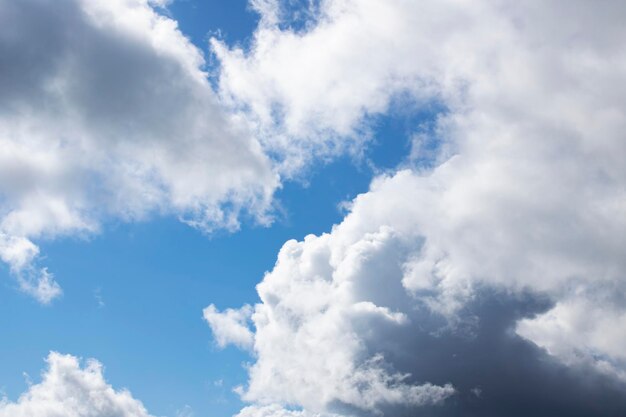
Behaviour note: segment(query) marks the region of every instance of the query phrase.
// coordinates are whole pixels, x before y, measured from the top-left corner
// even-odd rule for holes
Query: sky
[[[626,415],[626,52],[626,5],[620,0],[531,2],[435,0],[0,0],[0,417],[285,417],[472,416],[481,417]]]

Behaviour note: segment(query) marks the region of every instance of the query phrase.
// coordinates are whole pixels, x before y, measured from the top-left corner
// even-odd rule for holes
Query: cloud
[[[303,410],[290,410],[276,404],[264,406],[250,406],[246,407],[239,412],[235,417],[340,417],[336,415],[309,413]]]
[[[62,355],[52,351],[47,358],[48,369],[43,373],[41,382],[33,385],[14,402],[5,399],[0,402],[0,417],[97,417],[150,417],[142,403],[132,397],[127,390],[115,391],[104,379],[101,364],[94,360],[87,361],[84,367],[81,367],[78,359],[70,355]]]
[[[455,391],[445,383],[440,386],[410,380],[411,375],[395,369],[378,350],[374,349],[369,338],[376,338],[379,332],[395,328],[407,329],[410,324],[406,314],[398,311],[395,303],[385,306],[370,297],[360,295],[358,291],[377,291],[366,283],[375,284],[382,273],[393,271],[396,266],[388,260],[394,256],[394,249],[386,244],[394,239],[390,231],[384,230],[376,234],[369,234],[335,265],[331,264],[333,237],[329,235],[307,237],[304,242],[289,241],[282,249],[274,270],[268,274],[258,288],[262,303],[256,306],[252,319],[256,330],[254,334],[254,351],[257,361],[250,369],[250,383],[243,395],[244,399],[264,404],[275,403],[300,405],[309,412],[320,413],[328,412],[334,403],[372,411],[383,405],[421,405],[440,402]],[[209,323],[218,340],[225,331],[211,319]],[[388,291],[378,293],[394,300],[393,287],[386,286]],[[236,323],[232,331],[238,330],[241,323]],[[224,321],[234,312],[228,310]],[[241,314],[249,312],[247,306]]]
[[[212,328],[216,341],[220,347],[224,347],[229,344],[233,344],[243,349],[247,349],[251,347],[253,342],[253,335],[248,326],[248,322],[252,313],[252,308],[248,305],[238,309],[228,309],[220,314],[214,305],[210,305],[203,310],[203,317]]]
[[[608,297],[594,298],[586,293],[587,297],[579,296],[574,298],[561,300],[550,310],[534,317],[522,320],[517,324],[516,332],[526,338],[533,341],[567,364],[574,365],[591,365],[605,373],[626,381],[626,354],[624,350],[624,342],[626,335],[626,309],[622,299],[618,304]],[[622,290],[617,294],[624,294]]]
[[[369,192],[356,197],[346,218],[329,233],[285,243],[272,270],[257,287],[260,299],[252,315],[255,360],[243,398],[253,403],[302,406],[306,412],[368,415],[382,410],[396,416],[415,413],[414,405],[433,415],[611,415],[625,411],[621,326],[626,309],[623,295],[626,282],[626,142],[622,139],[626,126],[626,58],[624,51],[626,6],[616,1],[597,8],[584,1],[537,3],[390,0],[386,2],[333,0],[321,2],[318,13],[302,27],[291,26],[276,13],[261,22],[249,51],[212,42],[221,63],[220,94],[255,122],[263,140],[296,165],[308,163],[305,151],[317,156],[362,143],[369,117],[389,111],[396,101],[410,109],[435,103],[443,110],[424,128],[415,125],[414,152],[398,172],[375,178]],[[420,163],[425,148],[429,163]]]
[[[0,13],[0,52],[2,56],[0,84],[0,256],[20,279],[21,287],[45,303],[60,293],[59,286],[35,264],[38,250],[33,241],[61,236],[83,236],[98,232],[106,219],[141,220],[155,214],[171,214],[207,232],[215,228],[237,229],[241,213],[267,224],[272,194],[279,183],[269,160],[243,121],[223,110],[207,79],[203,54],[181,34],[175,21],[155,12],[147,0],[60,0],[26,0],[17,2],[1,1]]]
[[[459,110],[469,108],[466,93],[505,116],[515,116],[519,105],[538,114],[545,111],[545,119],[557,123],[561,116],[581,123],[578,100],[568,102],[562,94],[549,95],[575,85],[582,100],[603,100],[608,107],[597,115],[615,123],[620,116],[610,111],[622,97],[617,90],[604,96],[590,86],[596,82],[603,90],[617,85],[620,76],[619,19],[624,9],[619,2],[608,2],[605,7],[590,12],[585,1],[553,2],[548,5],[511,5],[506,2],[421,1],[393,0],[386,2],[373,1],[331,0],[311,3],[305,25],[292,25],[290,20],[281,20],[293,6],[284,1],[253,1],[262,18],[250,48],[231,47],[214,38],[212,45],[221,65],[220,83],[222,95],[257,123],[265,141],[278,152],[289,155],[288,164],[296,164],[310,158],[311,154],[333,152],[363,142],[364,116],[385,113],[394,99],[408,99],[419,105],[434,100]],[[599,20],[612,29],[591,34],[588,28]],[[601,65],[608,78],[592,78],[580,83]],[[501,107],[492,100],[496,94],[506,96],[508,105]],[[588,126],[602,127],[601,120],[588,120]],[[554,114],[556,101],[562,105],[562,113]],[[535,99],[545,96],[552,98],[544,103]],[[569,77],[558,78],[565,71]]]
[[[45,268],[39,269],[35,268],[32,263],[39,253],[39,248],[29,240],[23,237],[17,237],[8,235],[0,232],[0,259],[4,262],[10,265],[11,271],[16,277],[21,290],[36,298],[39,302],[46,304],[50,302],[55,298],[61,295],[62,291],[60,287],[54,280],[53,276]]]
[[[175,417],[193,417],[194,415],[193,409],[190,406],[186,405],[181,409],[176,411]]]
[[[516,324],[551,310],[554,297],[553,293],[531,289],[517,289],[505,282],[475,279],[457,282],[454,277],[432,277],[435,285],[416,289],[406,286],[415,273],[414,263],[427,242],[413,223],[421,210],[414,202],[424,178],[407,170],[392,177],[380,178],[369,192],[356,198],[348,216],[328,234],[309,236],[302,242],[288,241],[281,250],[276,265],[257,287],[260,299],[253,314],[255,363],[249,368],[249,384],[242,392],[244,400],[259,404],[299,405],[310,413],[370,416],[382,411],[387,415],[414,415],[416,405],[427,415],[442,416],[473,415],[481,416],[516,415],[610,415],[626,408],[623,395],[626,385],[594,368],[597,364],[569,363],[567,367],[552,358],[544,351],[515,333]],[[225,330],[211,326],[217,338]],[[584,334],[573,342],[584,347]],[[284,411],[274,405],[276,416]],[[617,342],[620,334],[612,332]]]

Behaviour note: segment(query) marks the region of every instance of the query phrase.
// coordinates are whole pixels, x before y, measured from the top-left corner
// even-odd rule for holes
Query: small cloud
[[[30,387],[34,384],[33,383],[32,379],[30,376],[27,372],[23,372],[22,374],[25,382],[29,388]]]
[[[103,299],[101,291],[101,287],[99,287],[94,290],[94,297],[97,303],[99,309],[100,308],[104,308],[106,304],[105,303]]]
[[[252,332],[249,327],[249,322],[253,312],[253,308],[248,304],[239,309],[227,309],[220,313],[215,306],[211,304],[203,310],[203,316],[211,328],[218,346],[223,348],[229,344],[233,344],[244,349],[251,349],[254,343],[254,337]]]
[[[241,397],[242,396],[245,394],[245,388],[241,385],[236,385],[232,390],[234,393]]]
[[[28,374],[24,373],[29,388],[14,401],[8,400],[4,394],[0,398],[0,417],[29,416],[47,417],[54,416],[82,416],[103,417],[107,416],[124,417],[152,417],[141,402],[133,397],[128,390],[116,390],[104,378],[102,365],[94,359],[83,361],[77,357],[54,352],[50,352],[46,360],[48,366],[41,375],[41,381],[33,384]]]
[[[471,393],[478,398],[481,398],[482,394],[482,389],[479,387],[475,387],[470,390]]]
[[[193,410],[189,405],[185,405],[182,409],[177,410],[175,416],[178,417],[193,417],[194,415]]]

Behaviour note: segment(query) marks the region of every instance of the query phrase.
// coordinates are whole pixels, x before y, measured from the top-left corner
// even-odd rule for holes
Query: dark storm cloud
[[[441,320],[423,311],[411,315],[411,329],[388,328],[382,331],[377,343],[370,345],[371,351],[384,352],[385,357],[396,369],[419,377],[410,379],[415,383],[429,382],[439,384],[452,383],[457,392],[439,405],[416,408],[400,407],[382,407],[386,416],[487,417],[621,416],[626,414],[626,385],[591,368],[564,366],[539,347],[515,334],[515,325],[518,320],[547,310],[552,304],[544,297],[529,294],[513,295],[500,291],[485,289],[459,315],[467,318],[466,324],[453,329],[442,327]],[[362,411],[353,410],[358,415],[363,415]]]

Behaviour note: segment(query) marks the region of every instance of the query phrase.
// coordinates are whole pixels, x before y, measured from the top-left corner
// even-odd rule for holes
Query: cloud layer
[[[389,415],[492,416],[617,415],[626,411],[626,297],[626,51],[626,5],[618,0],[595,4],[582,0],[527,3],[451,0],[322,0],[295,14],[290,1],[251,0],[261,18],[249,51],[211,41],[220,66],[218,95],[208,85],[203,54],[180,33],[174,21],[155,12],[149,0],[0,0],[0,259],[9,265],[21,288],[46,304],[62,293],[50,272],[36,265],[39,239],[96,233],[108,219],[139,220],[154,214],[173,214],[201,230],[236,229],[243,214],[265,223],[279,176],[294,175],[312,162],[347,151],[359,154],[371,136],[370,120],[401,105],[407,113],[428,106],[442,111],[415,128],[412,152],[399,171],[376,177],[369,191],[354,199],[344,220],[328,233],[285,243],[275,265],[258,286],[258,304],[221,312],[212,304],[203,311],[219,346],[234,344],[252,353],[248,385],[237,390],[250,405],[239,416],[360,416]],[[76,358],[51,353],[44,378],[17,401],[0,404],[0,416],[149,416],[140,403],[106,384],[96,361],[81,369]]]
[[[269,160],[243,122],[223,111],[207,80],[202,53],[181,34],[175,21],[156,13],[146,0],[83,1],[79,0],[36,0],[14,1],[2,0],[0,4],[0,121],[0,256],[19,278],[22,289],[46,303],[59,294],[60,289],[49,274],[33,265],[39,251],[32,241],[64,235],[84,235],[98,231],[105,219],[139,220],[155,213],[173,214],[199,229],[237,228],[240,211],[265,223],[277,180]]]
[[[415,128],[412,156],[401,171],[375,179],[369,192],[357,197],[344,221],[327,234],[285,243],[275,267],[258,286],[260,299],[249,319],[255,330],[249,383],[242,396],[251,402],[299,405],[309,412],[336,412],[361,415],[383,410],[399,416],[416,405],[443,403],[439,408],[423,407],[428,414],[457,415],[464,411],[482,415],[609,415],[625,411],[623,339],[626,280],[626,140],[626,55],[624,51],[626,6],[614,0],[597,7],[585,1],[538,3],[439,1],[366,1],[332,0],[315,3],[309,19],[297,28],[281,18],[286,2],[255,2],[263,17],[249,52],[212,42],[222,63],[221,94],[255,123],[279,151],[292,156],[306,148],[319,155],[363,140],[359,136],[371,115],[386,112],[395,101],[410,109],[434,103],[444,109],[433,121]],[[222,345],[229,338],[227,330],[217,328],[214,309],[211,324]]]
[[[77,357],[51,352],[47,359],[48,369],[43,373],[41,382],[30,387],[17,401],[13,402],[3,399],[0,403],[0,417],[7,417],[150,417],[141,402],[133,398],[127,390],[116,391],[105,381],[102,372],[102,365],[94,360],[89,360],[82,369]]]

